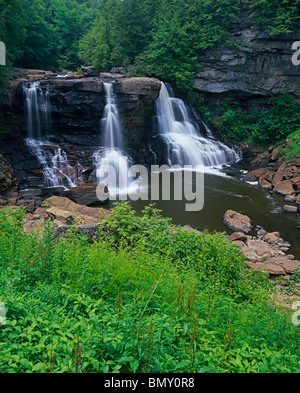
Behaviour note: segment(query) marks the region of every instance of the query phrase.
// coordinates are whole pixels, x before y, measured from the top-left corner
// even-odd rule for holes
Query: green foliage
[[[231,141],[240,142],[249,140],[251,133],[252,125],[245,111],[241,108],[237,109],[231,107],[226,102],[220,105],[214,103],[207,106],[198,106],[195,104],[197,108],[202,115],[205,122],[213,126],[219,133],[222,137]]]
[[[298,129],[300,121],[300,111],[299,113],[300,106],[290,95],[280,95],[273,98],[271,108],[266,111],[262,112],[258,124],[259,132],[254,135],[253,139],[263,145],[266,146],[275,141],[278,141],[284,138],[291,133],[295,132]]]
[[[290,158],[294,157],[300,154],[300,131],[298,128],[298,130],[292,133],[287,136],[285,142],[284,141],[285,147],[280,152],[280,157]]]
[[[251,6],[253,10],[253,14],[256,18],[256,23],[262,30],[266,30],[270,35],[277,35],[281,34],[290,33],[294,31],[298,28],[300,19],[300,0],[274,0],[270,1],[266,0],[257,0],[254,2],[250,2]]]
[[[237,248],[221,234],[196,233],[178,228],[162,217],[159,211],[149,205],[139,217],[125,202],[117,205],[106,219],[98,241],[91,243],[83,236],[77,236],[75,230],[71,230],[67,236],[58,240],[53,238],[51,225],[46,225],[43,236],[37,233],[25,234],[22,229],[23,210],[0,211],[0,301],[6,304],[6,325],[0,325],[0,343],[1,353],[0,372],[23,373],[36,373],[159,372],[265,372],[300,372],[300,336],[298,327],[292,325],[289,315],[275,308],[270,299],[271,283],[258,272],[246,272],[243,258]]]
[[[26,68],[33,68],[56,69],[65,67],[75,70],[80,64],[78,57],[78,43],[80,38],[90,26],[92,22],[97,15],[98,9],[98,2],[94,0],[81,1],[77,0],[0,0],[0,40],[6,43],[7,53],[7,57],[16,66],[20,66]]]
[[[299,154],[300,152],[300,131],[298,128],[298,130],[291,134],[287,136],[289,151],[288,149],[287,156],[288,158],[293,157]]]
[[[226,102],[220,105],[214,103],[206,106],[200,105],[194,96],[192,102],[195,107],[202,115],[205,122],[215,128],[223,138],[236,142],[246,142],[256,144],[265,147],[284,139],[290,134],[295,133],[299,128],[300,116],[299,112],[300,106],[290,95],[279,95],[272,98],[270,108],[256,112],[248,113],[240,108],[233,108]]]
[[[143,0],[126,0],[122,1],[108,0],[102,3],[101,12],[92,27],[82,39],[80,43],[80,50],[79,55],[83,62],[96,66],[100,70],[109,71],[112,66],[126,66],[133,63],[136,56],[144,50],[149,41],[152,25],[152,20],[157,1]]]

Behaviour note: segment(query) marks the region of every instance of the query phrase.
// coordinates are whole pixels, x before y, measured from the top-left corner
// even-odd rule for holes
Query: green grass
[[[236,246],[229,242],[222,234],[194,233],[174,227],[170,220],[161,217],[159,211],[147,207],[140,217],[124,202],[115,207],[112,215],[105,219],[105,229],[100,232],[99,240],[92,243],[71,231],[66,238],[58,240],[53,239],[51,225],[46,225],[43,238],[34,233],[27,235],[22,230],[23,211],[0,211],[0,301],[6,304],[6,325],[0,325],[0,373],[65,372],[93,373],[102,372],[223,372],[300,372],[300,328],[291,324],[291,316],[276,307],[270,297],[274,287],[264,274],[245,270],[245,260]]]

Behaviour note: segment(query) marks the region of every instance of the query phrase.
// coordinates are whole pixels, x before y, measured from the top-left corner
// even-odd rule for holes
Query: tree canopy
[[[80,65],[80,61],[78,56],[79,48],[79,41],[89,28],[92,22],[97,16],[99,4],[98,0],[0,0],[0,38],[6,45],[8,58],[15,66],[19,66],[27,68],[37,68],[52,69],[65,68],[74,69]]]
[[[205,50],[213,50],[216,46],[228,44],[231,23],[239,19],[246,9],[252,15],[257,26],[271,35],[291,32],[298,28],[300,17],[300,0],[0,0],[0,40],[5,42],[7,49],[7,57],[16,66],[57,70],[66,69],[75,70],[83,64],[96,66],[99,71],[109,71],[111,67],[134,65],[137,75],[153,75],[164,79],[182,88],[188,89],[197,67],[197,55]]]

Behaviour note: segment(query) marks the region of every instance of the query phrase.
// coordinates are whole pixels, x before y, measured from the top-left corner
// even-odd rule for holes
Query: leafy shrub
[[[281,140],[291,133],[295,132],[298,129],[300,120],[300,111],[299,113],[300,106],[290,95],[280,95],[273,98],[271,108],[261,113],[258,123],[259,132],[253,136],[254,141],[258,142],[264,146],[268,146],[273,142]]]

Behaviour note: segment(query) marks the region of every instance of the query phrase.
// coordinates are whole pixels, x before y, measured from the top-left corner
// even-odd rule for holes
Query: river
[[[200,230],[206,229],[210,232],[216,231],[230,234],[233,232],[223,224],[222,218],[225,212],[229,209],[241,212],[250,217],[253,223],[253,231],[248,234],[256,235],[254,228],[258,225],[262,227],[268,232],[272,232],[279,231],[282,238],[292,244],[289,253],[295,255],[296,259],[300,259],[300,229],[296,229],[299,224],[299,214],[286,213],[282,212],[283,203],[283,197],[277,194],[271,194],[266,191],[260,190],[257,186],[246,183],[236,177],[225,176],[213,174],[204,174],[204,205],[202,210],[189,212],[185,208],[187,201],[184,199],[180,201],[173,199],[171,193],[171,201],[160,200],[153,202],[157,208],[162,210],[162,216],[173,218],[173,223],[177,225],[189,225],[194,228]],[[130,201],[131,206],[140,214],[144,207],[152,203],[150,200],[146,201],[139,200],[137,201]],[[113,201],[110,201],[109,207],[113,207]],[[171,175],[171,188],[173,185],[172,180],[173,178]]]

